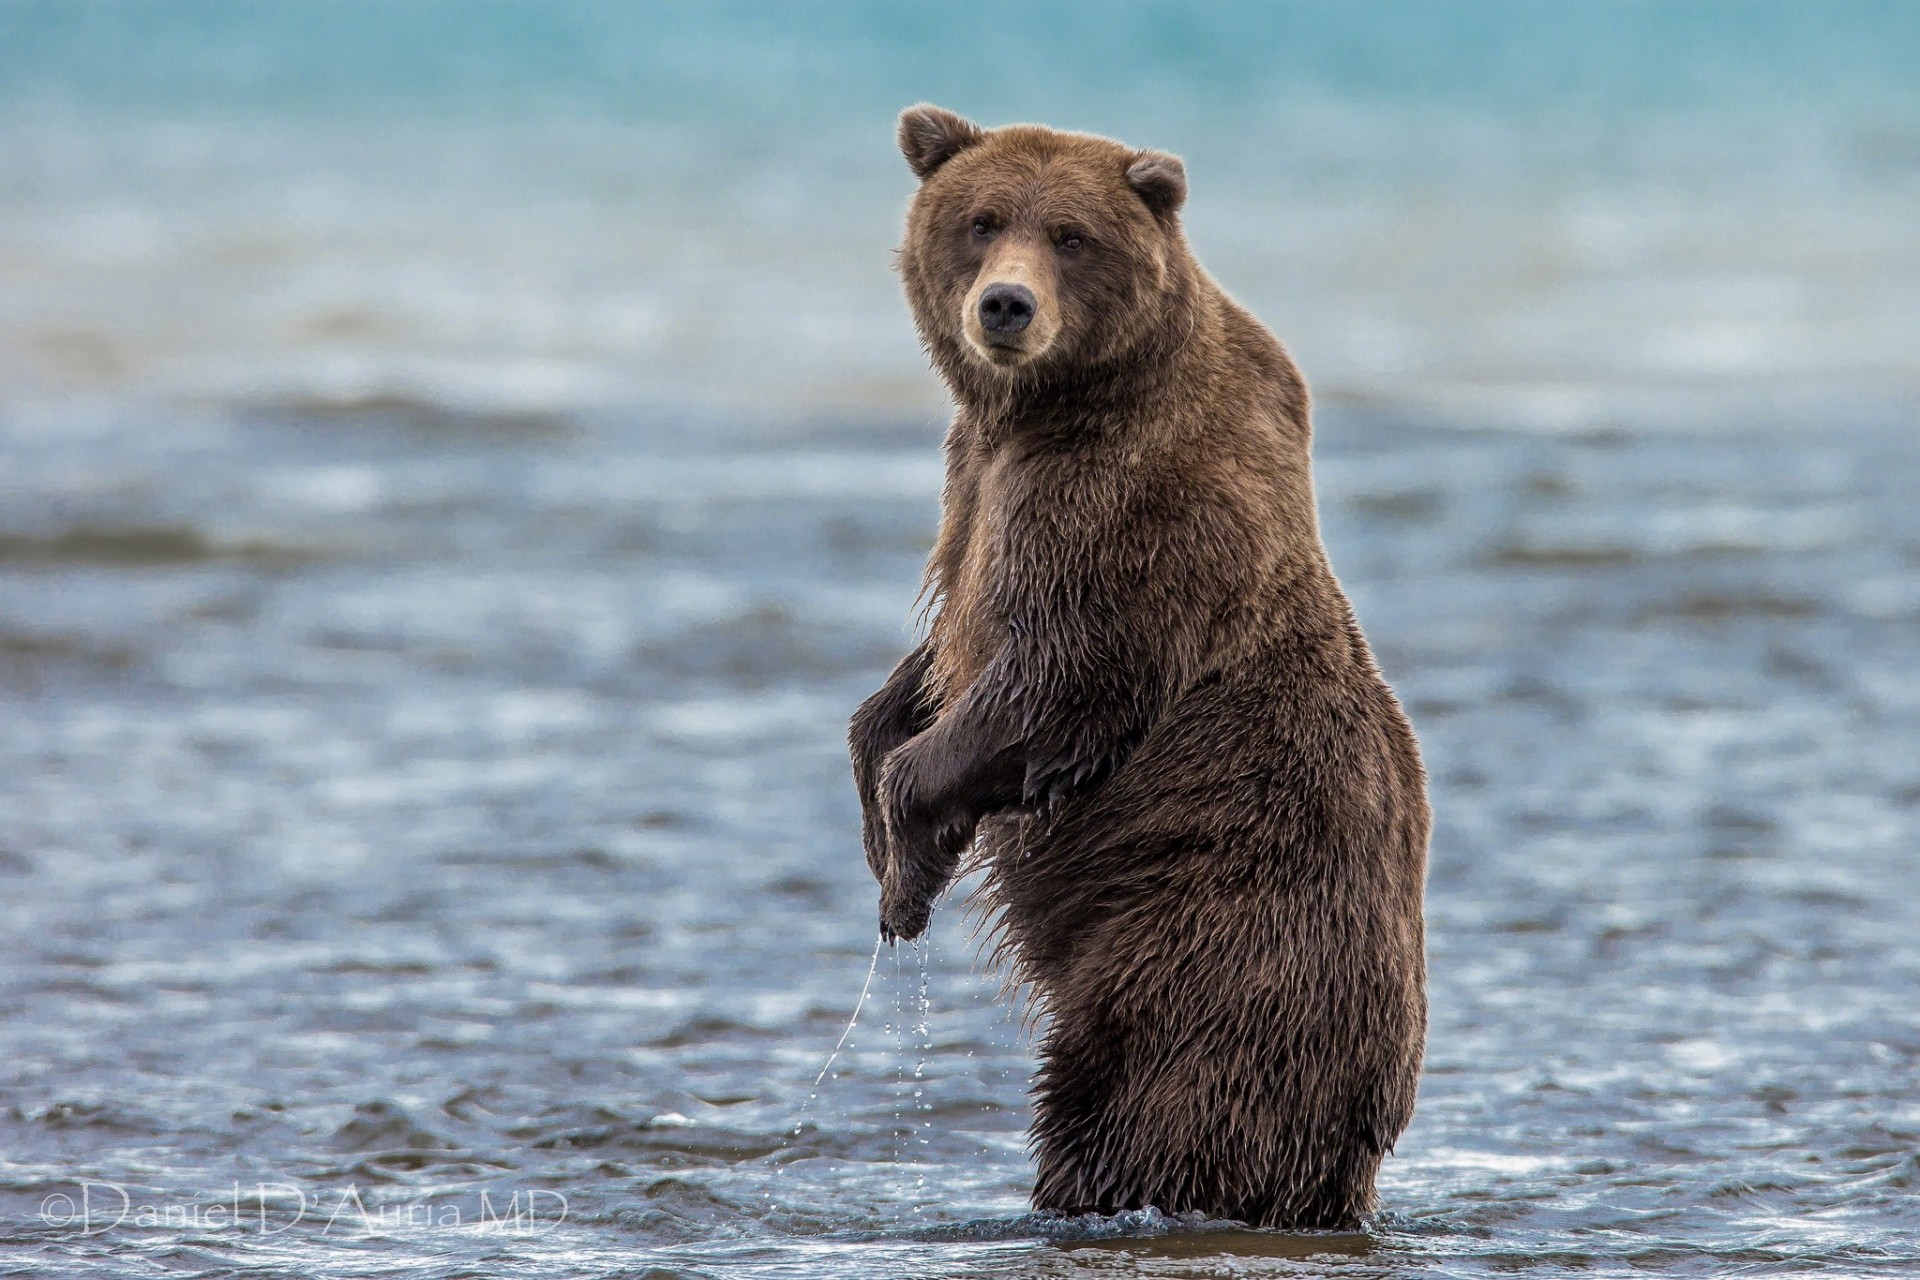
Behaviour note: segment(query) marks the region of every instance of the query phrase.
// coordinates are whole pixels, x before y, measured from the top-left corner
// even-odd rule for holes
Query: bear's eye
[[[1066,232],[1059,237],[1057,243],[1060,249],[1068,253],[1079,253],[1085,248],[1084,238],[1076,232]]]
[[[972,224],[972,236],[978,240],[985,240],[991,237],[993,230],[993,225],[990,219],[983,217],[975,219]]]

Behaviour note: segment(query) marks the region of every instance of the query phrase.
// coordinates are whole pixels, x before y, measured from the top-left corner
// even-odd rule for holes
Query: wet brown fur
[[[903,114],[899,143],[921,179],[899,258],[906,291],[925,345],[955,399],[940,531],[927,571],[935,611],[928,636],[853,717],[850,738],[870,863],[880,883],[887,936],[917,936],[970,846],[983,864],[1005,956],[1047,1015],[1035,1091],[1036,1208],[1069,1212],[1154,1207],[1286,1228],[1353,1228],[1373,1206],[1376,1168],[1411,1117],[1426,1028],[1422,900],[1429,817],[1421,762],[1411,728],[1377,668],[1319,539],[1310,474],[1308,390],[1282,346],[1202,271],[1177,220],[1186,180],[1177,158],[1029,125],[984,131],[934,107]],[[1017,348],[984,347],[970,317],[984,283],[1011,276],[1033,288],[1040,314]]]

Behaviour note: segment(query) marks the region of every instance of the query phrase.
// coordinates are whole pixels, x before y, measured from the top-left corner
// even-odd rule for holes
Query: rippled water
[[[896,656],[935,510],[937,422],[836,420],[756,430],[685,415],[533,420],[392,404],[362,413],[15,414],[4,423],[1,503],[0,986],[0,1264],[32,1274],[847,1276],[1625,1273],[1894,1273],[1920,1264],[1919,895],[1914,869],[1920,521],[1910,497],[1920,443],[1909,422],[1794,424],[1710,433],[1623,429],[1566,436],[1452,430],[1348,410],[1324,415],[1317,464],[1333,557],[1423,736],[1434,778],[1431,1050],[1417,1118],[1382,1176],[1386,1211],[1365,1237],[1292,1238],[1144,1217],[1060,1223],[1024,1216],[1026,1040],[974,960],[961,912],[940,912],[927,951],[881,951],[864,1013],[816,1097],[810,1087],[862,989],[875,914],[841,742],[843,718]]]

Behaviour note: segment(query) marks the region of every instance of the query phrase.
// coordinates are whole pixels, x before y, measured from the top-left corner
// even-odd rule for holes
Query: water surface
[[[896,655],[935,508],[934,423],[752,433],[697,421],[453,422],[396,407],[357,417],[281,414],[8,426],[4,489],[4,974],[0,1197],[10,1258],[33,1273],[681,1275],[1262,1274],[1839,1268],[1849,1275],[1913,1266],[1920,1060],[1913,876],[1920,528],[1908,493],[1920,446],[1903,427],[1546,437],[1327,414],[1318,465],[1329,543],[1429,753],[1437,817],[1430,902],[1434,1029],[1418,1115],[1382,1176],[1386,1211],[1368,1236],[1310,1242],[1146,1220],[1053,1224],[1024,1217],[1027,1042],[975,962],[961,912],[941,910],[926,953],[884,951],[865,1012],[816,1099],[809,1087],[851,1010],[871,957],[874,906],[841,746],[842,721]],[[269,1182],[267,1228],[128,1222],[86,1236],[37,1215],[86,1181],[127,1188],[132,1205],[206,1205]],[[565,1196],[564,1222],[473,1230],[481,1206],[539,1190]],[[374,1214],[459,1211],[468,1230]]]

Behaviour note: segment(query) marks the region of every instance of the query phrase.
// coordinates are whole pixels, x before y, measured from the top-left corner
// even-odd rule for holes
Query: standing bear
[[[888,939],[917,937],[971,848],[1007,961],[1047,1016],[1034,1089],[1035,1208],[1071,1214],[1152,1207],[1287,1229],[1353,1229],[1374,1206],[1376,1169],[1412,1115],[1426,1019],[1422,901],[1429,822],[1423,767],[1409,723],[1380,674],[1319,538],[1310,471],[1308,389],[1282,345],[1203,271],[1182,236],[1185,166],[1173,155],[1030,125],[989,130],[924,104],[900,117],[897,140],[919,181],[898,262],[919,334],[958,406],[947,434],[941,525],[926,573],[934,611],[927,637],[853,717],[849,737],[869,863],[881,886],[880,927]]]

